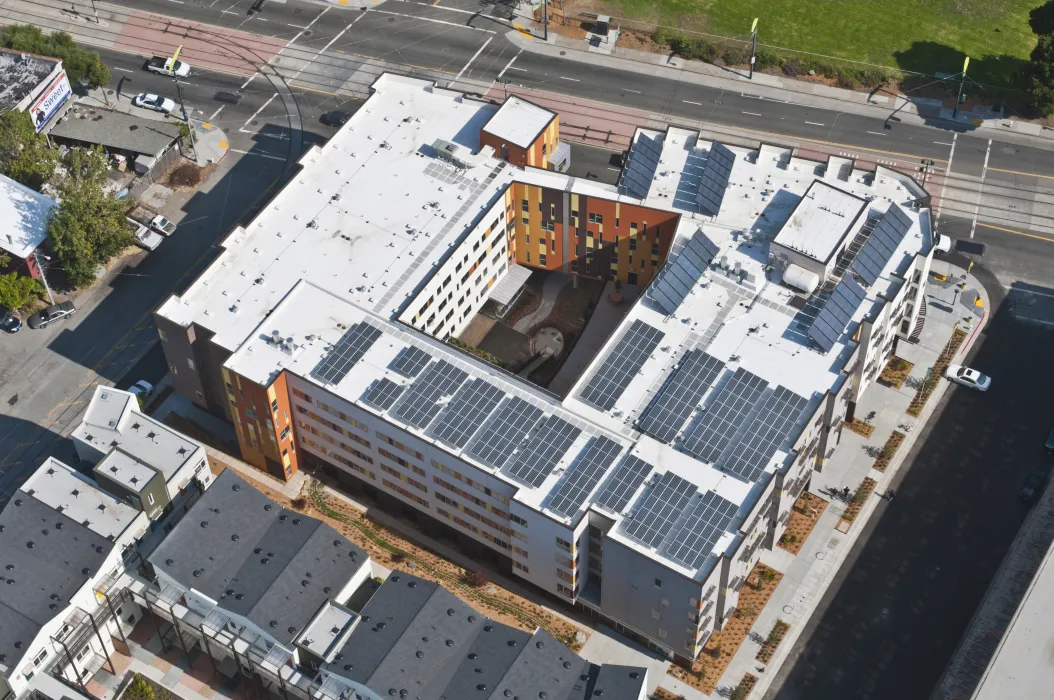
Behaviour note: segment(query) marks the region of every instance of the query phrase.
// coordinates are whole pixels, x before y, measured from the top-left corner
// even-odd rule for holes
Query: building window
[[[521,201],[521,210],[525,212],[529,210],[529,201],[525,199]]]
[[[279,437],[279,441],[283,441],[287,439],[289,435],[291,430],[291,426],[286,426],[282,431]]]
[[[274,399],[271,403],[271,408],[272,412],[277,412],[279,409],[279,405],[277,399]]]
[[[615,226],[617,229],[620,225],[620,219],[621,218],[617,217],[615,219]]]
[[[516,515],[512,514],[510,517],[512,521],[524,527],[528,527],[527,521]]]
[[[34,666],[38,666],[46,659],[47,655],[47,648],[41,650],[41,652],[34,658],[33,662]]]
[[[530,243],[530,237],[529,233],[526,233],[525,236],[525,243],[528,244]]]
[[[518,569],[525,573],[529,573],[529,568],[525,565],[519,562],[514,560],[513,563],[514,568]]]
[[[525,261],[526,263],[530,264],[531,260],[530,252],[526,250],[525,255],[526,256]]]
[[[655,587],[661,589],[663,585],[661,579],[657,578],[655,578],[654,583]]]
[[[546,255],[543,254],[539,254],[539,260],[538,264],[542,266],[546,266]]]
[[[559,537],[556,537],[556,544],[562,549],[568,552],[572,551],[572,545],[568,542]]]

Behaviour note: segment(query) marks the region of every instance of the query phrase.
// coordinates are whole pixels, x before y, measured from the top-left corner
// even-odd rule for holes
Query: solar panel
[[[662,133],[652,137],[640,131],[632,146],[628,160],[621,176],[620,185],[624,191],[640,199],[646,198],[661,156],[663,137]]]
[[[333,345],[328,353],[311,372],[312,377],[326,383],[338,384],[369,349],[382,334],[380,330],[365,322],[360,322],[349,327],[338,341]]]
[[[402,394],[406,387],[396,383],[386,378],[382,378],[371,385],[362,396],[362,401],[373,408],[383,411],[390,409],[391,407]]]
[[[437,421],[432,433],[436,438],[449,445],[462,449],[472,436],[504,396],[503,391],[481,379],[476,379],[463,386],[450,402],[445,410]]]
[[[605,411],[611,408],[665,334],[639,320],[635,320],[588,382],[581,393],[581,400]]]
[[[663,442],[671,443],[703,396],[723,369],[726,364],[701,350],[696,349],[688,352],[639,420],[638,426],[641,431]]]
[[[681,449],[703,461],[711,463],[715,462],[740,428],[767,386],[767,382],[743,368],[739,368],[698,420],[688,427]]]
[[[622,448],[620,444],[606,437],[598,436],[591,439],[566,471],[559,485],[553,492],[548,505],[549,509],[566,517],[570,517],[577,513],[586,499],[618,456]]]
[[[669,557],[691,568],[699,568],[713,550],[714,545],[727,528],[733,517],[738,510],[738,506],[712,492],[705,492],[691,508],[686,520],[678,530],[666,552]]]
[[[809,337],[814,341],[826,352],[831,350],[847,327],[853,316],[863,303],[866,296],[865,290],[853,278],[845,277],[835,288],[809,329]]]
[[[408,346],[399,352],[395,359],[389,365],[390,369],[407,378],[415,378],[430,360],[430,355],[423,350],[415,346]]]
[[[626,528],[627,535],[653,548],[658,547],[696,490],[696,486],[669,471],[661,476],[657,485],[645,496],[641,505],[634,513]]]
[[[778,448],[787,438],[790,432],[808,403],[807,399],[779,385],[752,422],[750,428],[740,442],[734,449],[724,465],[724,469],[750,482],[754,482]]]
[[[736,157],[734,153],[717,141],[713,141],[701,179],[697,202],[705,212],[715,216],[719,213],[722,202]]]
[[[508,471],[510,475],[535,487],[539,486],[582,431],[554,414],[544,420],[535,434],[531,436]]]
[[[659,304],[667,315],[673,314],[700,279],[710,263],[719,251],[718,247],[703,233],[702,229],[697,229],[694,235],[683,244],[662,268],[654,283],[649,286],[648,295]]]
[[[637,457],[629,455],[620,463],[599,493],[596,500],[597,504],[617,513],[621,513],[628,503],[633,494],[641,485],[652,470],[651,465]]]
[[[405,394],[391,414],[397,418],[416,428],[423,429],[433,420],[440,410],[439,400],[454,393],[464,382],[468,376],[466,372],[455,367],[445,360],[440,360],[428,367]]]
[[[495,468],[501,468],[526,436],[542,416],[542,410],[517,397],[513,397],[500,406],[469,446],[466,452],[485,464]]]
[[[869,286],[875,283],[885,266],[893,256],[912,224],[911,219],[896,203],[890,205],[875,229],[868,238],[853,263],[852,268]]]

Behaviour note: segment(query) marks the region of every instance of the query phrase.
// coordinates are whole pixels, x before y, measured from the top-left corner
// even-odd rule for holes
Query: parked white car
[[[172,100],[155,94],[145,93],[140,93],[133,98],[132,103],[135,106],[167,114],[171,113],[176,108],[176,103]]]
[[[954,382],[981,392],[987,391],[991,383],[991,378],[974,369],[959,365],[949,365],[945,372],[945,377]]]
[[[156,215],[150,222],[150,228],[154,231],[165,236],[171,235],[176,229],[176,224],[172,222],[162,215]]]
[[[128,388],[128,392],[138,397],[141,397],[144,401],[147,400],[153,391],[153,385],[144,380],[140,380]]]

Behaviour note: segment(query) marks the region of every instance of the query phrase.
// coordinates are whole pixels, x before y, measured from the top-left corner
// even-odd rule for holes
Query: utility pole
[[[54,305],[55,301],[51,289],[47,282],[45,272],[44,266],[41,261],[39,251],[35,249],[33,252],[34,258],[37,264],[41,274],[41,279],[44,285],[51,304]]]
[[[548,0],[542,0],[543,4],[543,40],[547,42],[548,36],[548,25],[549,21],[548,16]]]
[[[181,44],[175,51],[171,59],[172,76],[177,90],[177,94],[182,112],[183,118],[188,128],[191,142],[191,148],[196,152],[195,130],[189,118],[184,101],[180,83],[175,73],[177,58],[183,47]]]
[[[958,108],[963,99],[963,93],[966,77],[966,73],[970,60],[969,55],[965,59],[961,76],[961,80],[955,106],[953,112],[953,120],[957,117]]]
[[[757,34],[758,17],[753,20],[751,31],[751,52],[748,79],[752,79],[756,58]]]

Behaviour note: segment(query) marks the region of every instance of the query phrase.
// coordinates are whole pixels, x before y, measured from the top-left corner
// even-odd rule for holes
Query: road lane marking
[[[517,54],[513,56],[498,75],[499,80],[505,73],[505,72],[511,68],[513,63],[518,57],[522,52],[522,48]]]
[[[988,165],[992,141],[993,140],[989,139],[987,146],[979,187],[977,199],[970,232],[970,238],[973,239],[977,223],[977,219],[980,205],[983,197],[983,188]]]
[[[261,153],[250,151],[241,150],[231,148],[230,151],[241,154],[248,155],[270,159],[275,160],[284,161],[288,160],[282,156],[278,156],[271,154]]]
[[[1054,238],[1020,231],[1012,229],[984,223],[982,222],[978,222],[979,226],[1004,232],[1012,234],[1041,240],[1054,243]]]
[[[116,67],[114,67],[113,70],[121,71],[122,72],[133,73],[134,71],[127,69]]]
[[[637,94],[641,94],[641,92],[637,90],[635,90],[623,88],[622,90],[625,92],[628,92]]]
[[[225,107],[225,105],[221,105],[209,118],[210,121],[214,121],[216,118]],[[182,221],[181,224],[183,223]]]
[[[445,6],[440,6],[439,5],[440,0],[433,3],[417,2],[413,2],[412,0],[407,4],[414,4],[429,7],[434,7],[438,5],[440,9],[451,12],[456,12],[473,15],[478,15],[481,13],[477,11],[468,10],[461,8]]]
[[[953,146],[955,138],[953,136],[953,141],[952,143],[936,141],[933,142],[934,144],[948,146]]]
[[[744,111],[742,111],[742,113],[747,115],[760,117],[763,116],[762,114]]]
[[[248,118],[239,131],[245,133],[250,133],[250,131],[245,128],[251,122],[279,95],[276,91],[252,116]]]
[[[805,123],[811,125],[820,126],[822,127],[826,125],[822,123],[813,122],[809,121],[805,121]]]
[[[867,131],[868,134],[883,136],[886,136],[887,134],[883,132],[879,132]]]
[[[464,73],[475,60],[478,57],[491,41],[494,37],[488,37],[487,40],[468,61],[454,79],[449,82],[447,86],[448,88],[454,84]]]
[[[941,216],[948,181],[951,176],[951,168],[954,155],[955,145],[957,142],[957,133],[953,135],[953,141],[951,145],[951,149],[945,170],[944,177],[944,183],[941,190],[940,202],[939,202],[937,210],[937,216],[935,221],[939,223]]]
[[[312,59],[308,60],[304,67],[297,71],[289,80],[290,82],[294,80],[309,66],[331,47],[347,31],[357,22],[364,17],[366,13],[364,12],[350,22],[319,51],[315,55]]]
[[[451,26],[492,34],[496,31],[471,26],[466,24],[452,22],[408,14],[369,8],[370,12],[397,16]]]
[[[512,70],[522,72],[529,72],[528,69],[520,67],[510,66],[509,69]]]
[[[329,95],[337,95],[338,93],[311,87],[289,83],[289,87],[292,88],[309,91]],[[264,136],[268,134],[261,134],[259,135]]]
[[[580,82],[580,80],[579,79],[571,78],[563,76],[560,76],[560,79],[567,80],[567,81]]]
[[[252,80],[256,78],[259,74],[258,72],[255,72],[242,84],[240,89],[244,89]]]
[[[699,106],[702,106],[702,103],[693,101],[686,100],[682,100],[683,103]]]
[[[303,25],[297,25],[290,23],[286,23],[287,26],[289,26],[300,29],[307,29],[307,26]]]
[[[1020,171],[1003,169],[992,167],[988,169],[995,172],[999,172],[1018,175],[1049,179],[1054,179],[1054,176],[1044,175]]]

